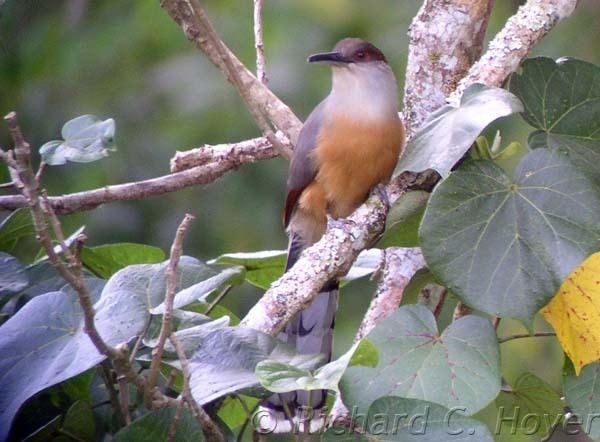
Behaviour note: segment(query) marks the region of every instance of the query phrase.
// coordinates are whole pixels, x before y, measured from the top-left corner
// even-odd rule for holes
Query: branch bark
[[[400,306],[404,293],[405,288],[417,271],[425,267],[425,260],[419,248],[402,248],[390,247],[385,250],[384,263],[380,281],[372,301],[363,319],[355,338],[355,342],[368,335],[378,322],[386,318]]]
[[[450,98],[450,102],[457,102],[465,89],[470,85],[477,82],[492,86],[500,86],[509,75],[516,70],[535,45],[560,21],[571,15],[577,6],[577,0],[528,0],[506,23],[504,27],[490,43],[487,52],[471,68],[468,73],[460,82],[456,90]]]
[[[376,191],[370,198],[347,219],[335,222],[318,242],[303,252],[295,265],[278,280],[271,287],[245,317],[240,325],[256,329],[268,334],[276,335],[295,313],[306,307],[327,281],[345,274],[361,251],[370,246],[384,229],[388,208]],[[437,179],[437,175],[432,173],[417,174],[405,173],[400,176],[398,180],[387,187],[388,198],[392,202],[408,190],[429,189]]]
[[[274,149],[271,143],[263,137],[231,144],[225,144],[213,146],[205,146],[178,154],[171,160],[171,166],[175,173],[141,181],[108,186],[107,187],[47,198],[49,204],[57,214],[66,214],[90,210],[109,202],[120,201],[137,200],[180,190],[195,185],[211,183],[229,171],[238,169],[241,165],[278,156],[278,152]],[[0,210],[14,210],[28,205],[27,200],[23,195],[0,196]]]
[[[403,114],[408,135],[412,136],[429,114],[444,104],[449,94],[454,91],[459,81],[481,54],[484,37],[494,0],[426,0],[412,22],[409,31],[410,40],[406,76],[406,82]]]
[[[274,336],[293,315],[309,304],[325,282],[346,272],[360,251],[369,245],[376,235],[383,227],[387,210],[378,197],[374,195],[353,214],[342,227],[331,228],[319,242],[304,251],[297,263],[272,286],[241,322],[243,326],[251,327]],[[420,72],[420,77],[407,78],[405,94],[412,110],[405,115],[405,120],[414,130],[427,114],[426,109],[436,110],[442,103],[436,91],[443,90],[445,84],[455,84],[460,73],[447,72],[442,82],[436,79],[436,71],[432,69],[429,73]],[[430,171],[419,174],[403,174],[386,187],[391,204],[403,193],[412,188],[419,188],[415,184],[430,188],[438,178]],[[445,51],[440,43],[441,34],[454,35],[462,40],[451,44],[456,51],[463,45],[473,44],[473,34],[461,32],[454,34],[451,21],[448,26],[436,26],[438,34],[424,35],[427,44],[434,42],[440,50]],[[562,16],[566,16],[572,11],[565,5],[572,4],[574,0],[531,0],[527,3],[533,3],[537,6],[541,5],[554,10],[559,2],[564,7]],[[494,64],[501,64],[505,53],[510,51],[512,36],[505,36],[506,49],[490,48],[491,54],[485,54],[482,59],[494,58]],[[478,82],[486,84],[491,79],[484,71],[477,70],[468,78],[471,83]],[[551,27],[557,22],[553,13],[539,13],[538,18],[546,20],[537,28]],[[518,28],[513,25],[514,18],[509,20],[500,35],[504,35],[508,32],[518,32]],[[411,88],[420,81],[424,81],[433,86],[425,88]],[[462,2],[440,2],[440,9],[446,4],[475,4],[466,0]],[[413,39],[410,46],[423,44],[421,39]],[[409,65],[417,62],[418,57],[412,57],[409,61]],[[482,5],[490,6],[489,2],[478,2]],[[511,71],[506,69],[503,75],[507,76]],[[429,4],[432,0],[426,0],[425,6]],[[459,69],[464,72],[465,67]],[[410,68],[416,71],[417,67]]]

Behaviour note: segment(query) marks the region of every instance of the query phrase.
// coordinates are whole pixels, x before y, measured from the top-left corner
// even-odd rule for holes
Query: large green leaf
[[[600,169],[598,165],[600,161],[600,67],[583,61],[572,59],[562,59],[555,61],[548,58],[541,57],[527,60],[523,63],[521,70],[510,77],[509,85],[511,92],[515,93],[524,103],[525,109],[523,116],[526,121],[538,130],[530,135],[529,144],[531,148],[544,147],[565,152],[574,164],[600,184]]]
[[[115,436],[114,440],[117,442],[134,442],[163,441],[168,440],[168,435],[175,418],[176,413],[176,409],[172,407],[167,407],[149,413],[137,419],[130,424],[119,431]],[[202,431],[197,421],[188,410],[185,406],[181,411],[181,415],[176,425],[176,431],[173,441],[193,441],[202,442],[204,438]]]
[[[313,368],[323,360],[323,355],[297,355],[294,350],[282,342],[268,335],[251,329],[235,327],[227,327],[207,332],[199,340],[199,344],[194,355],[190,359],[191,376],[190,385],[194,398],[201,404],[209,402],[226,394],[244,390],[247,394],[262,396],[268,393],[263,389],[259,387],[259,380],[255,373],[256,366],[260,362],[268,359],[288,363],[300,369],[307,368]]]
[[[285,393],[297,390],[319,390],[324,389],[338,391],[338,385],[343,374],[353,358],[361,342],[361,340],[352,346],[348,351],[337,359],[322,366],[313,371],[306,368],[300,368],[285,362],[274,360],[267,360],[259,362],[256,367],[255,372],[262,386],[271,392],[280,393]]]
[[[142,244],[126,243],[118,243],[116,244],[110,244],[93,247],[84,247],[81,253],[81,258],[84,265],[94,273],[103,278],[108,278],[121,269],[129,265],[138,264],[147,264],[159,263],[165,259],[165,255],[162,249],[155,247]]]
[[[83,315],[77,297],[71,288],[66,288],[62,291],[53,292],[38,296],[29,302],[0,328],[0,354],[5,355],[0,360],[0,383],[3,387],[3,393],[0,397],[0,440],[4,439],[14,415],[25,400],[43,389],[74,376],[101,362],[104,358],[95,348],[83,329]],[[99,299],[94,306],[96,312],[95,323],[100,334],[108,344],[115,345],[127,342],[137,335],[145,328],[151,309],[163,302],[165,291],[165,270],[168,262],[157,264],[145,264],[130,266],[116,273],[105,285]],[[205,267],[201,262],[189,257],[182,257],[178,271],[178,289],[184,289],[200,281],[199,270]]]
[[[459,106],[447,105],[442,107],[431,115],[424,125],[412,139],[407,146],[397,165],[395,175],[405,171],[420,172],[429,169],[434,169],[443,177],[447,176],[451,169],[456,163],[467,151],[485,127],[498,118],[519,112],[523,109],[519,99],[509,92],[503,89],[485,86],[481,84],[475,84],[468,87],[463,93]]]
[[[0,225],[0,251],[11,252],[20,238],[29,236],[33,236],[35,232],[30,212],[28,209],[22,208],[23,209],[18,209],[5,218]]]
[[[241,266],[246,269],[245,277],[246,281],[255,286],[264,290],[268,289],[273,282],[283,275],[287,255],[285,251],[271,251],[249,252],[224,254],[209,262],[209,264],[225,264]]]
[[[584,367],[579,376],[576,376],[573,370],[564,378],[564,394],[567,402],[574,412],[578,415],[582,422],[582,427],[587,434],[596,441],[600,436],[600,362],[595,362]]]
[[[600,248],[600,194],[591,181],[584,176],[559,152],[551,152],[546,149],[535,149],[520,161],[512,182],[499,167],[488,161],[471,162],[462,166],[434,190],[420,229],[423,253],[429,267],[436,277],[465,303],[492,315],[530,321],[534,314],[551,299],[565,277],[590,254]]]
[[[91,115],[83,115],[66,122],[62,129],[62,136],[65,140],[54,140],[46,143],[40,147],[40,154],[46,163],[52,165],[60,165],[64,164],[68,161],[84,163],[98,160],[107,156],[111,150],[114,150],[113,140],[115,131],[115,123],[113,119],[102,120],[95,116]]]
[[[322,440],[328,442],[354,441],[359,440],[377,442],[381,441],[422,442],[444,442],[448,441],[475,442],[493,442],[493,438],[485,424],[474,419],[462,415],[459,407],[449,410],[439,405],[419,400],[388,396],[377,399],[369,408],[366,418],[351,414],[351,422],[358,425],[359,429],[366,431],[364,436],[354,433],[347,427],[334,427],[327,431]]]
[[[403,306],[375,327],[368,337],[379,349],[379,363],[375,368],[351,367],[347,369],[341,383],[342,398],[350,410],[355,406],[364,412],[370,403],[382,396],[392,395],[429,401],[448,407],[464,406],[466,414],[472,414],[483,408],[496,397],[500,389],[499,352],[496,335],[493,327],[487,319],[478,316],[468,315],[454,322],[440,335],[433,315],[426,307],[419,305]]]
[[[501,431],[505,434],[515,432],[519,434],[530,434],[535,424],[540,423],[538,430],[533,433],[543,441],[552,434],[555,425],[561,424],[565,406],[558,393],[547,383],[532,373],[525,373],[518,378],[514,385],[505,387],[497,398],[498,417],[516,416],[514,420],[503,421],[499,418],[498,423],[505,423]],[[532,419],[524,418],[528,415],[535,416],[535,421],[532,425]]]

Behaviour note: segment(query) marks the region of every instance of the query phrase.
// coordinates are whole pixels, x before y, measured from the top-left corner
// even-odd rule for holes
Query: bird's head
[[[328,63],[334,68],[351,68],[355,65],[380,64],[382,63],[387,64],[384,54],[375,46],[366,40],[358,38],[345,38],[338,42],[332,52],[319,53],[308,56],[308,63],[321,62]]]

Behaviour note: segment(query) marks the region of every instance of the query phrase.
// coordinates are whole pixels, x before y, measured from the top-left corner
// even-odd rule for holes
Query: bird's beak
[[[310,55],[307,60],[310,63],[318,62],[339,63],[345,63],[349,61],[339,52],[328,52],[326,53],[321,53]]]

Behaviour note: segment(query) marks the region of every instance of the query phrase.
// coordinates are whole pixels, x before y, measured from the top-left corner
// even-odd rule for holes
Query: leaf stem
[[[506,337],[498,339],[498,343],[501,344],[512,340],[525,338],[540,337],[547,337],[556,336],[556,332],[538,332],[531,334],[526,334],[528,333],[510,335]]]

